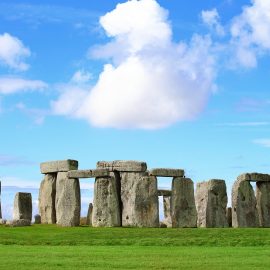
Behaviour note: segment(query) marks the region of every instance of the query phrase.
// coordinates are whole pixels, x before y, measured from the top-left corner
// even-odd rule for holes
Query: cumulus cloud
[[[247,68],[256,67],[257,63],[257,57],[262,54],[268,52],[269,54],[270,46],[270,1],[260,0],[252,0],[252,5],[244,7],[242,12],[239,16],[235,17],[232,23],[231,28],[231,32],[232,38],[231,42],[234,46],[236,54],[235,58],[237,63]]]
[[[24,45],[21,40],[7,33],[3,33],[5,34],[0,35],[0,64],[4,65],[16,70],[23,71],[27,70],[30,67],[24,61],[25,58],[30,56],[31,54],[30,50],[24,46]]]
[[[225,31],[223,27],[220,23],[220,17],[216,8],[215,8],[211,10],[203,10],[201,13],[201,17],[203,22],[213,30],[220,36],[224,36],[225,35]]]
[[[189,43],[182,42],[176,43],[172,41],[172,30],[168,18],[168,12],[164,9],[154,0],[132,0],[125,3],[117,5],[115,9],[100,18],[100,23],[111,41],[90,51],[91,57],[102,58],[108,60],[95,85],[87,90],[81,87],[66,89],[60,96],[58,100],[52,103],[54,111],[60,114],[70,115],[88,120],[92,125],[100,127],[129,128],[139,128],[148,129],[163,128],[179,121],[194,119],[202,111],[213,89],[213,82],[215,75],[215,59],[211,52],[211,40],[209,36],[203,37],[195,34]]]
[[[5,77],[0,77],[0,95],[5,95],[12,94],[25,91],[29,91],[42,90],[46,88],[47,88],[47,84],[45,82],[38,80],[29,80],[17,77],[7,76]]]

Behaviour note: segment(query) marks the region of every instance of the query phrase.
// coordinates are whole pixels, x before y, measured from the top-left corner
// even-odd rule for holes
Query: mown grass
[[[270,269],[270,229],[161,229],[139,228],[93,228],[87,227],[63,228],[52,225],[34,225],[30,227],[13,228],[0,226],[0,269]]]

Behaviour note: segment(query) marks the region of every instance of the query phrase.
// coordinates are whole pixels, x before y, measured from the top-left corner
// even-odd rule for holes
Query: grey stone
[[[40,185],[39,196],[39,212],[41,216],[41,223],[44,224],[55,224],[56,222],[56,211],[55,207],[56,189],[56,180],[57,174],[55,173],[53,174],[46,174],[43,181],[42,181]]]
[[[206,182],[197,183],[196,194],[196,204],[198,216],[197,223],[197,227],[228,227],[227,219],[226,216],[227,198],[226,185],[224,180],[213,179]]]
[[[15,196],[14,202],[13,215],[13,219],[16,220],[23,219],[30,220],[31,222],[32,216],[32,197],[31,193],[27,193],[18,192]]]
[[[256,182],[258,181],[265,182],[263,181],[268,182],[270,181],[270,176],[269,174],[265,174],[254,172],[252,173],[244,173],[238,176],[237,179],[239,181],[245,181]]]
[[[75,178],[76,179],[69,179],[67,176],[67,172],[60,172],[57,174],[56,187],[56,219],[58,225],[67,227],[74,226],[79,226],[80,222],[81,198],[80,191],[80,187],[79,180]]]
[[[153,176],[162,177],[183,177],[184,175],[184,170],[180,169],[161,168],[155,168],[149,171],[149,175]]]
[[[171,210],[171,196],[163,196],[163,204],[164,216],[164,220],[162,221],[166,226],[167,227],[172,227]]]
[[[256,192],[257,206],[259,221],[259,225],[262,227],[270,227],[270,182],[257,182],[256,185]]]
[[[159,227],[162,228],[167,228],[167,224],[166,224],[162,221],[161,220]]]
[[[157,181],[156,177],[152,176],[147,176],[147,173],[123,172],[125,173],[121,173],[121,190],[122,212],[122,226],[141,227],[159,227],[159,207],[157,189]]]
[[[7,221],[7,220],[1,218],[0,221],[0,225],[5,225]]]
[[[68,172],[68,177],[71,178],[88,178],[105,177],[109,177],[110,175],[110,171],[107,169],[94,169],[92,170],[73,170]]]
[[[40,164],[40,169],[41,173],[45,174],[49,173],[66,172],[72,170],[77,170],[78,168],[78,162],[79,161],[67,159],[69,160],[54,161],[44,162]]]
[[[258,212],[256,206],[256,200],[253,189],[250,183],[242,178],[238,177],[233,186],[232,191],[232,227],[259,227]]]
[[[88,209],[86,221],[86,225],[90,225],[91,227],[92,223],[92,219],[93,209],[93,205],[94,204],[90,203]]]
[[[37,213],[34,217],[34,223],[37,224],[41,224],[41,216],[38,214]]]
[[[232,227],[232,208],[230,207],[228,207],[226,211],[227,222],[229,227]]]
[[[14,220],[7,222],[6,225],[8,225],[12,227],[17,227],[30,226],[31,224],[31,220],[27,219],[14,219]]]
[[[116,178],[112,177],[108,178],[109,177],[103,178],[100,177],[95,179],[94,192],[93,210],[92,219],[92,227],[117,227],[121,226],[121,216],[119,196],[117,188]]]
[[[115,161],[110,161],[112,162],[105,161],[101,161],[97,162],[97,168],[102,168],[107,169],[111,171],[128,172],[144,172],[147,170],[147,166],[146,162],[138,161],[131,161],[117,160]]]
[[[172,182],[172,186],[171,207],[171,213],[172,227],[196,227],[197,217],[197,213],[195,204],[194,193],[194,185],[192,180],[188,178],[174,177]]]
[[[172,193],[171,190],[158,190],[158,196],[171,196]]]

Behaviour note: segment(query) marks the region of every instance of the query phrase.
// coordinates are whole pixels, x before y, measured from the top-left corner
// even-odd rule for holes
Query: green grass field
[[[0,269],[270,269],[270,229],[164,229],[134,228],[93,228],[87,227],[63,228],[52,225],[34,225],[30,227],[13,228],[0,226]]]

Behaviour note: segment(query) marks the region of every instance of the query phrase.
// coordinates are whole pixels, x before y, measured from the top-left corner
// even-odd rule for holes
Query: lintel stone
[[[250,173],[244,173],[238,176],[237,179],[237,180],[242,181],[258,182],[258,181],[262,182],[266,181],[264,182],[270,182],[270,176],[269,174],[265,174],[254,172]]]
[[[172,192],[171,190],[158,190],[158,196],[171,196]]]
[[[183,177],[184,175],[184,170],[182,169],[178,169],[162,168],[155,168],[149,171],[149,175],[159,177]]]
[[[128,172],[144,172],[147,170],[147,166],[146,162],[139,161],[135,161],[129,160],[130,161],[121,160],[117,160],[115,161],[98,161],[97,164],[97,168],[102,168],[107,169],[111,171]]]
[[[69,160],[52,161],[40,163],[40,170],[42,174],[52,173],[61,172],[65,172],[78,169],[78,162],[79,161],[67,159]]]
[[[68,178],[88,178],[105,177],[110,177],[110,171],[107,169],[93,169],[91,170],[72,170],[68,172]]]

